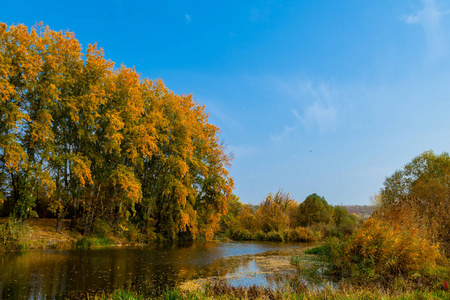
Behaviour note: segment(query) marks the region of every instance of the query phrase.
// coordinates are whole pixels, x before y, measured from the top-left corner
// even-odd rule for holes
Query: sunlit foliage
[[[255,219],[257,228],[265,233],[272,231],[282,231],[286,229],[295,227],[294,220],[294,213],[298,205],[298,204],[289,194],[280,190],[275,194],[269,194],[259,206],[255,213]]]
[[[442,259],[438,246],[421,237],[418,230],[412,229],[393,228],[388,224],[372,217],[351,236],[347,238],[342,242],[328,242],[325,248],[330,264],[330,269],[340,275],[350,276],[356,282],[368,282],[375,281],[387,286],[394,284],[396,278],[401,278],[418,284],[423,283],[427,280],[435,279],[439,271],[438,266]]]
[[[231,197],[228,206],[228,213],[222,217],[221,224],[222,226],[221,230],[233,239],[242,240],[276,241],[281,242],[309,242],[323,239],[329,236],[343,237],[352,233],[358,227],[359,222],[356,216],[349,214],[346,208],[339,206],[333,207],[328,204],[323,197],[313,194],[307,197],[304,202],[299,204],[296,200],[283,190],[279,190],[276,194],[269,193],[259,205],[255,206],[242,204],[237,197]]]
[[[166,88],[161,80],[153,81],[141,78],[135,70],[123,66],[116,68],[114,63],[104,57],[103,50],[92,44],[84,51],[72,32],[55,32],[41,24],[29,29],[22,25],[10,26],[0,23],[0,204],[4,203],[3,214],[13,213],[21,219],[39,215],[52,215],[58,218],[71,217],[75,226],[86,234],[91,232],[97,218],[107,219],[115,228],[124,228],[133,221],[144,232],[158,235],[161,239],[176,240],[180,234],[193,238],[199,234],[211,239],[218,228],[220,215],[226,213],[226,205],[233,189],[233,182],[227,171],[230,161],[218,137],[219,128],[209,123],[204,107],[194,102],[191,95],[177,95]]]
[[[415,228],[419,230],[421,235],[425,237],[432,242],[441,244],[441,248],[448,256],[450,252],[450,157],[448,153],[444,153],[437,155],[431,151],[427,151],[416,157],[401,170],[396,171],[392,176],[386,179],[378,201],[380,206],[377,217],[383,220],[405,228]]]

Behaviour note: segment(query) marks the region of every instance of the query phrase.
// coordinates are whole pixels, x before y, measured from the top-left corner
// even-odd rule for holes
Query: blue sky
[[[438,153],[450,150],[450,3],[440,0],[388,1],[338,1],[332,0],[302,1],[262,0],[234,1],[78,1],[71,3],[63,1],[17,1],[4,2],[0,11],[0,21],[9,25],[22,23],[30,27],[41,20],[53,30],[71,30],[84,47],[95,42],[105,50],[105,55],[119,65],[134,66],[141,75],[152,79],[161,78],[169,88],[179,94],[192,93],[195,100],[204,105],[210,114],[210,122],[221,127],[221,137],[235,157],[230,171],[235,181],[235,194],[245,203],[257,204],[269,193],[283,189],[301,202],[312,192],[324,196],[330,204],[370,204],[370,197],[379,191],[385,178],[424,151],[432,150]]]

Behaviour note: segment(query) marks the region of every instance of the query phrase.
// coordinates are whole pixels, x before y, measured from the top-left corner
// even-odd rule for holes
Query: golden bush
[[[442,258],[439,249],[439,245],[433,244],[423,237],[421,237],[418,230],[413,228],[406,230],[398,227],[394,228],[379,220],[372,218],[365,222],[361,228],[350,237],[340,244],[331,245],[331,251],[330,259],[335,270],[339,273],[358,279],[374,279],[387,282],[396,277],[402,277],[406,279],[416,279],[427,276],[433,272]]]

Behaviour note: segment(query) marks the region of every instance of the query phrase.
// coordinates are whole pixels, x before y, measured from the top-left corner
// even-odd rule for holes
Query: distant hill
[[[363,205],[365,206],[356,205],[352,206],[345,206],[345,207],[351,215],[353,213],[363,218],[364,219],[368,219],[376,209],[376,207],[375,206],[371,206]]]

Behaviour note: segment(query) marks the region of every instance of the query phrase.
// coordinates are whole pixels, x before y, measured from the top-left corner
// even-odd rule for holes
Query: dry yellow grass
[[[81,238],[81,234],[69,230],[70,220],[66,219],[62,221],[61,231],[57,232],[56,229],[56,219],[49,219],[27,219],[24,224],[27,228],[28,233],[26,239],[27,248],[32,249],[68,249],[73,248],[75,243],[78,238]],[[0,218],[0,223],[7,222],[8,218]]]

